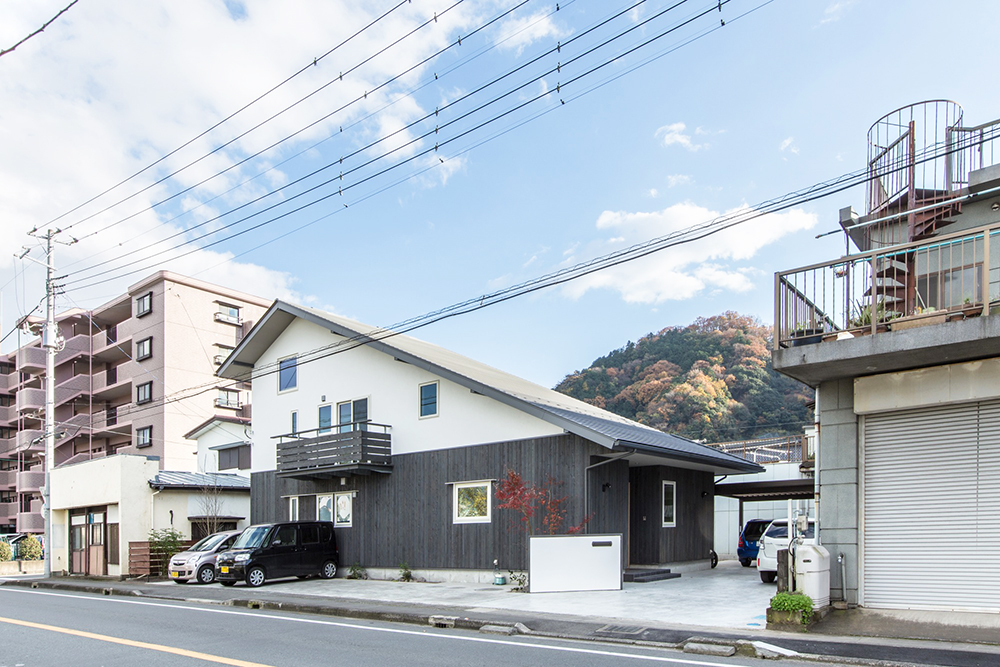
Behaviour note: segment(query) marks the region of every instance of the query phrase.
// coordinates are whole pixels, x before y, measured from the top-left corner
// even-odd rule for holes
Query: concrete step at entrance
[[[677,578],[681,577],[681,573],[673,573],[668,569],[626,569],[623,576],[625,582],[643,583]]]

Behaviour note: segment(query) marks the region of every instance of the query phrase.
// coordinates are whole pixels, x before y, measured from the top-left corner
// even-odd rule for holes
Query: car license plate
[[[220,566],[220,572],[224,574],[228,574],[229,572],[229,567],[227,566]]]
[[[170,574],[171,577],[176,578],[179,576],[179,572],[175,571],[170,572]]]

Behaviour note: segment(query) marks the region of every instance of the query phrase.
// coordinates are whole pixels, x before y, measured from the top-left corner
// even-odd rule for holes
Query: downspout
[[[585,467],[584,483],[585,509],[584,517],[590,517],[589,502],[589,471],[597,467],[626,458],[634,454],[634,450],[630,450],[599,462]],[[584,528],[585,533],[589,533],[589,522]]]

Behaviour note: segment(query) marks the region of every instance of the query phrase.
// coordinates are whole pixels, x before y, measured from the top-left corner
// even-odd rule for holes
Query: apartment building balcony
[[[37,493],[44,484],[45,478],[45,472],[40,470],[30,470],[17,472],[15,485],[18,493]]]
[[[775,314],[773,365],[776,370],[810,384],[837,377],[849,377],[1000,356],[1000,318],[986,316],[1000,312],[1000,222],[964,231],[866,252],[779,273],[775,277]]]
[[[22,429],[15,436],[17,452],[40,452],[44,451],[44,446],[43,437],[44,431],[36,429]]]
[[[132,340],[131,329],[123,323],[96,334],[93,338],[95,348],[93,354],[94,359],[107,363],[116,363],[131,358]]]
[[[103,372],[95,373],[93,377],[92,393],[95,400],[106,401],[114,401],[131,395],[132,385],[132,373],[128,363],[124,363]]]
[[[16,522],[16,531],[24,533],[39,533],[44,532],[44,517],[42,516],[39,502],[39,507],[37,511],[33,512],[18,512]]]
[[[277,475],[284,477],[307,478],[326,478],[374,472],[391,473],[391,426],[366,422],[358,422],[331,427],[275,436],[279,441],[277,445]]]
[[[23,348],[18,350],[16,356],[16,362],[18,370],[22,372],[33,373],[43,373],[46,366],[46,353],[44,349],[32,346]]]
[[[12,458],[17,446],[17,442],[16,437],[4,438],[0,438],[0,457],[5,457]]]
[[[16,372],[13,372],[4,374],[0,373],[0,392],[9,392],[17,388],[19,380],[19,374]]]
[[[10,424],[16,421],[18,417],[16,405],[10,405],[8,406],[0,406],[0,423]]]
[[[85,374],[80,374],[67,379],[61,383],[56,385],[54,392],[55,404],[57,406],[62,405],[73,399],[89,392],[91,387],[92,376]]]
[[[91,430],[93,439],[112,438],[126,436],[131,437],[132,431],[132,421],[127,410],[124,405],[120,408],[109,408],[105,411],[92,414]]]
[[[92,344],[92,336],[84,334],[80,334],[70,338],[64,342],[63,349],[58,351],[55,356],[55,365],[58,366],[80,357],[89,355]]]
[[[16,478],[17,470],[0,470],[0,490],[7,491],[13,491],[16,486]]]
[[[17,392],[16,397],[16,404],[18,413],[34,412],[45,409],[45,393],[44,389],[26,388]]]
[[[12,521],[16,521],[18,506],[18,502],[0,502],[0,524],[6,524]]]

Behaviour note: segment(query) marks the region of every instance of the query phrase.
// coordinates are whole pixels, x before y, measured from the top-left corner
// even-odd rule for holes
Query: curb
[[[221,600],[155,593],[129,588],[119,588],[99,584],[65,583],[48,580],[13,580],[0,580],[1,586],[89,593],[98,595],[127,597],[204,604],[262,610],[281,611],[348,618],[403,623],[440,628],[468,630],[495,635],[521,635],[539,638],[595,642],[685,651],[686,646],[730,647],[736,655],[761,659],[790,659],[813,662],[858,665],[865,667],[930,667],[926,664],[827,654],[801,653],[771,645],[767,642],[739,638],[707,637],[694,634],[681,642],[671,642],[533,630],[520,622],[479,618],[438,613],[372,610],[320,602],[315,604],[247,598],[232,598]]]

